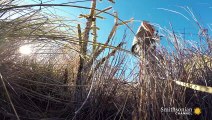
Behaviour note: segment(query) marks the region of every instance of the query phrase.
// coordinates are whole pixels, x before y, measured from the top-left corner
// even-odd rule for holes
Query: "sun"
[[[20,46],[19,51],[20,53],[24,55],[28,55],[32,53],[31,45],[22,45],[24,46]]]
[[[199,115],[201,114],[201,109],[198,107],[197,106],[194,110],[194,114]]]

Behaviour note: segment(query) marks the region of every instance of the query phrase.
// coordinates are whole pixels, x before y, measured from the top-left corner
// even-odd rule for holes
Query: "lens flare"
[[[28,55],[32,53],[32,50],[30,45],[22,45],[24,46],[20,46],[19,51],[20,53],[24,55]]]

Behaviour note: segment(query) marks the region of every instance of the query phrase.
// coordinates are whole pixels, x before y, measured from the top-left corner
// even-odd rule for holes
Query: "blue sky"
[[[133,25],[133,29],[135,33],[140,24],[139,20],[146,20],[152,23],[158,24],[162,27],[164,27],[170,29],[170,23],[171,23],[175,32],[181,33],[185,32],[186,33],[185,38],[191,40],[189,39],[195,40],[197,37],[198,30],[199,30],[197,25],[190,14],[184,9],[188,7],[193,13],[202,26],[206,27],[209,31],[211,34],[211,31],[210,26],[212,29],[212,1],[210,0],[156,0],[123,0],[116,0],[116,4],[112,4],[107,2],[103,2],[99,4],[98,3],[98,8],[101,9],[111,5],[113,6],[113,10],[118,12],[119,13],[119,17],[123,20],[127,20],[131,18],[133,18],[139,21],[134,21]],[[106,20],[99,22],[99,26],[104,26],[104,30],[100,30],[100,34],[106,35],[102,33],[109,33],[104,31],[109,31],[112,24],[112,20],[108,19],[110,20]],[[163,39],[161,43],[165,45],[167,45]],[[130,41],[127,45],[129,49],[131,45]],[[123,30],[118,33],[121,34],[123,33]],[[133,38],[128,38],[130,39],[129,41]],[[192,36],[190,34],[191,32]]]
[[[185,36],[187,39],[191,39],[195,40],[199,36],[196,36],[198,32],[198,27],[192,17],[184,8],[188,7],[194,14],[200,23],[202,25],[209,30],[211,34],[212,22],[212,0],[116,0],[116,4],[109,3],[107,0],[102,0],[102,2],[98,2],[97,7],[99,9],[103,9],[111,6],[114,8],[110,12],[117,11],[120,19],[124,20],[128,20],[134,17],[135,21],[130,25],[135,33],[136,32],[142,20],[145,20],[155,24],[159,24],[162,28],[163,27],[170,29],[170,23],[171,23],[175,32],[183,33],[185,29],[185,33],[191,33],[193,37],[192,38],[189,34]],[[101,15],[107,19],[103,20],[97,20],[97,25],[100,29],[98,32],[98,42],[105,42],[113,25],[114,21],[114,17],[104,14]],[[67,17],[69,19],[76,19],[82,21],[82,19],[77,19],[78,15],[82,13],[87,14],[89,10],[74,8],[62,7],[57,7],[61,10],[52,10],[55,14]],[[120,42],[124,34],[124,30],[126,29],[126,26],[121,26],[118,30],[115,38],[113,42],[118,43]],[[126,37],[127,46],[128,51],[131,47],[133,38],[133,34],[127,29],[127,39]],[[47,3],[61,3],[72,2],[76,0],[57,0]],[[86,6],[89,7],[90,5],[90,1],[78,3],[76,5]],[[165,47],[167,44],[162,38],[161,42]],[[133,66],[131,61],[127,67]],[[28,1],[38,1],[40,4],[39,0],[25,0]],[[43,4],[44,2],[50,0],[43,0]],[[83,27],[83,21],[82,24]]]
[[[129,18],[133,16],[135,19],[142,20],[147,20],[162,25],[166,25],[167,27],[169,22],[173,23],[174,26],[184,27],[191,27],[192,24],[182,16],[178,14],[160,9],[158,8],[162,8],[176,11],[181,13],[191,20],[190,16],[180,7],[187,7],[187,6],[192,9],[194,13],[200,20],[201,21],[205,23],[209,23],[212,21],[212,17],[210,17],[212,14],[212,5],[212,1],[210,0],[160,0],[156,0],[152,1],[148,0],[131,0],[133,1],[128,0],[128,2],[122,2],[117,1],[117,5],[116,3],[115,8],[120,13],[120,17],[123,18]]]
[[[97,7],[99,9],[103,9],[109,6],[113,6],[113,9],[109,12],[117,11],[120,19],[124,20],[128,20],[133,17],[135,20],[131,26],[135,33],[140,24],[139,20],[144,20],[148,21],[152,23],[158,24],[162,27],[166,27],[166,28],[170,29],[170,23],[171,23],[175,31],[181,33],[185,31],[185,33],[196,33],[192,35],[198,34],[198,27],[194,21],[191,16],[184,8],[188,7],[194,14],[198,20],[204,27],[208,28],[208,29],[211,34],[212,24],[212,0],[115,0],[116,2],[114,5],[106,0],[102,0],[102,2],[98,2]],[[104,14],[102,15],[108,19],[104,20],[97,20],[97,25],[101,28],[99,32],[99,41],[101,42],[105,41],[106,38],[110,31],[113,24],[113,17],[108,15]],[[77,18],[78,14],[83,13],[85,14],[88,13],[88,10],[72,8],[65,7],[63,8],[59,7],[64,11],[57,11],[57,14],[65,16],[71,19]],[[56,0],[47,3],[64,3],[69,2],[80,1],[78,0]],[[117,39],[121,39],[123,35],[123,30],[127,27],[121,27],[117,33]],[[77,5],[90,6],[90,1],[86,1],[88,2],[84,2],[74,3]],[[37,1],[39,4],[39,0],[25,0],[28,1]],[[132,39],[133,34],[129,34],[130,39]],[[43,4],[44,2],[50,0],[43,0]],[[128,47],[131,45],[129,43]]]

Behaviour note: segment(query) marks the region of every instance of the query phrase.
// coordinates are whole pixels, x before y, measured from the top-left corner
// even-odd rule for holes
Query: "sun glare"
[[[32,50],[30,45],[22,45],[24,46],[20,46],[19,51],[20,53],[24,55],[28,55],[31,54]]]

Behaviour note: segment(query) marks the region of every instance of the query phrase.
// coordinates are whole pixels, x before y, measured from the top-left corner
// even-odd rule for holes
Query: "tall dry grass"
[[[119,18],[117,13],[113,14],[115,21],[110,33],[104,44],[97,42],[97,29],[95,26],[95,19],[100,19],[100,13],[109,13],[110,7],[103,10],[96,10],[96,1],[91,2],[91,9],[67,4],[53,5],[47,4],[25,5],[20,5],[16,3],[18,1],[3,1],[0,11],[1,16],[0,27],[0,91],[0,119],[53,119],[69,120],[74,119],[81,120],[92,119],[99,119],[108,120],[113,119],[122,120],[165,119],[212,119],[211,112],[212,108],[211,94],[193,90],[176,84],[171,80],[175,80],[207,86],[212,86],[211,57],[210,38],[209,34],[204,33],[199,36],[206,44],[201,45],[191,44],[188,46],[182,46],[183,40],[171,30],[161,29],[161,33],[170,44],[174,52],[170,52],[165,48],[159,46],[155,57],[156,65],[154,68],[146,68],[144,59],[135,58],[137,61],[131,69],[128,68],[129,60],[129,56],[133,56],[129,51],[125,50],[123,46],[126,41],[126,36],[130,33],[125,33],[121,42],[116,47],[113,43],[118,27],[125,25],[131,21],[123,21]],[[65,6],[88,9],[91,11],[88,15],[80,15],[85,18],[84,23],[80,22],[69,24],[52,14],[48,15],[41,13],[45,8],[55,6]],[[199,107],[203,110],[199,116],[195,115],[176,115],[173,113],[165,113],[161,112],[161,107],[191,108]],[[35,44],[38,51],[28,56],[22,56],[17,51],[19,47],[24,44]],[[43,6],[37,9],[33,6]],[[139,65],[142,71],[137,70]],[[200,25],[200,31],[204,30]],[[92,33],[93,37],[88,33]],[[25,13],[20,15],[20,12]],[[131,30],[133,29],[126,26]]]

